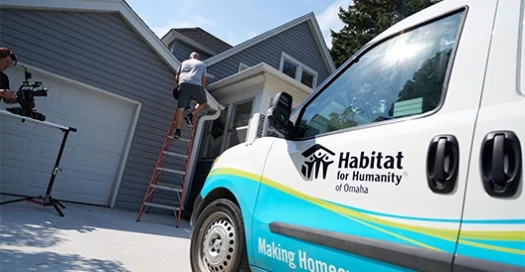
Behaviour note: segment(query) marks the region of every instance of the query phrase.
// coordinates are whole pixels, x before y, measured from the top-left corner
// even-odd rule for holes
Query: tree
[[[392,104],[389,111],[389,115],[393,117],[394,105],[397,102],[418,98],[423,98],[422,112],[427,112],[436,108],[441,99],[442,92],[449,61],[450,59],[452,49],[447,49],[436,53],[435,56],[425,61],[418,70],[414,74],[412,79],[407,81],[401,91],[399,92],[397,101]]]
[[[329,114],[330,119],[329,120],[328,125],[332,128],[328,131],[352,127],[356,126],[359,124],[358,123],[355,119],[355,114],[361,112],[359,109],[355,109],[350,106],[350,107],[345,108],[345,110],[341,113],[333,112]]]
[[[332,43],[332,47],[330,51],[334,63],[337,68],[368,42],[391,26],[405,18],[426,8],[442,0],[353,0],[346,10],[340,7],[338,15],[344,25],[342,29],[338,32],[331,30]]]

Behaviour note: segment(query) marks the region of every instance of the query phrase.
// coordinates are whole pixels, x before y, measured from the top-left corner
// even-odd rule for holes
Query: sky
[[[310,12],[314,12],[327,45],[331,49],[330,29],[337,31],[343,26],[337,15],[340,6],[346,9],[352,0],[125,0],[159,38],[160,38],[172,28],[200,27],[215,36],[233,46],[245,41],[306,14]]]

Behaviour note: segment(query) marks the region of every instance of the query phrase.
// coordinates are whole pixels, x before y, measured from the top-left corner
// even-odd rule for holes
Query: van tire
[[[191,231],[190,254],[190,260],[192,272],[247,272],[251,271],[249,265],[246,247],[244,225],[242,214],[238,206],[228,199],[217,199],[209,204],[203,209]],[[219,270],[210,269],[211,266]]]

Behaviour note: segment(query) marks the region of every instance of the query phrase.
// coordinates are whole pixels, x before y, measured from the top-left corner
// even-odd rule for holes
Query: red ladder
[[[143,212],[148,213],[151,207],[172,210],[177,218],[176,223],[176,227],[178,228],[182,214],[188,174],[187,170],[189,167],[190,160],[194,138],[196,120],[195,116],[193,120],[193,126],[190,126],[190,138],[185,140],[182,136],[178,139],[174,139],[175,123],[175,113],[172,119],[171,124],[166,136],[149,183],[137,217],[137,222],[140,221]],[[163,190],[175,193],[178,200],[175,205],[170,205],[157,203],[153,203],[156,190]],[[164,162],[167,157],[185,159],[185,171],[166,168],[164,166]],[[181,185],[171,183],[159,182],[159,177],[162,172],[166,172],[176,174],[183,176]],[[188,149],[186,154],[182,154],[168,151],[168,148],[173,140],[178,140],[187,144]]]

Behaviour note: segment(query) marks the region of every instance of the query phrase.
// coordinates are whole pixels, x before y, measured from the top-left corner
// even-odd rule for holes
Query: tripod
[[[53,206],[60,216],[63,218],[64,214],[61,209],[65,209],[65,207],[62,203],[52,197],[51,193],[56,177],[59,171],[61,171],[60,167],[59,167],[62,156],[69,133],[70,132],[76,132],[77,130],[76,128],[68,127],[70,128],[60,127],[59,128],[64,134],[59,152],[57,157],[55,163],[48,185],[45,195],[31,196],[18,199],[1,202],[0,205],[22,201],[26,201],[38,204],[44,206]],[[26,121],[22,118],[22,122]]]

